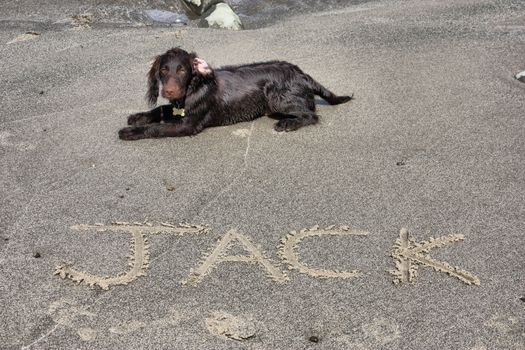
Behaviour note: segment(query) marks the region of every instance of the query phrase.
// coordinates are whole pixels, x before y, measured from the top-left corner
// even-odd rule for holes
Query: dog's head
[[[178,48],[174,48],[169,50],[165,53],[156,57],[148,74],[148,90],[146,96],[147,100],[152,107],[156,104],[159,94],[159,81],[161,85],[161,96],[167,99],[171,102],[179,101],[185,98],[188,86],[195,75],[209,75],[212,71],[205,61],[200,58],[194,53],[189,53],[182,49]]]

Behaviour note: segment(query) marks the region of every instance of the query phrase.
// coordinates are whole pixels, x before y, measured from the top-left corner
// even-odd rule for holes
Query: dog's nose
[[[174,97],[176,93],[175,89],[173,88],[166,88],[165,87],[164,92],[167,97]]]
[[[181,98],[184,93],[183,92],[180,82],[179,82],[175,79],[173,77],[169,77],[166,82],[163,82],[162,87],[162,96],[169,99],[177,99]]]

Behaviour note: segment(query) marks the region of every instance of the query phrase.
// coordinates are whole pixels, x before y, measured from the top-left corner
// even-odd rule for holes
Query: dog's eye
[[[186,71],[184,67],[180,65],[177,67],[177,73],[184,73]]]
[[[160,74],[163,75],[164,75],[168,74],[169,70],[167,67],[162,67],[160,70]]]

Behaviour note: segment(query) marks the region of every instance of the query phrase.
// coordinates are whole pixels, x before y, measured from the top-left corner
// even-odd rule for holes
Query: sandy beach
[[[295,16],[256,30],[229,31],[187,27],[134,27],[39,23],[29,21],[30,15],[0,20],[0,349],[421,349],[525,349],[525,84],[513,77],[525,69],[525,5],[522,1],[470,0],[448,1],[388,1],[360,3],[341,9]],[[277,59],[292,62],[337,94],[354,94],[354,101],[334,107],[318,99],[319,124],[288,133],[274,132],[274,120],[264,117],[252,122],[208,129],[194,137],[121,142],[117,134],[129,114],[145,110],[146,74],[153,57],[176,45],[196,52],[213,67]]]

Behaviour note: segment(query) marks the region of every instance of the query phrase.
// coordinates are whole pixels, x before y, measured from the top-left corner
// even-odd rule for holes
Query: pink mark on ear
[[[200,58],[195,58],[193,61],[192,65],[193,71],[202,75],[206,75],[211,74],[212,70],[207,63],[207,62]]]

